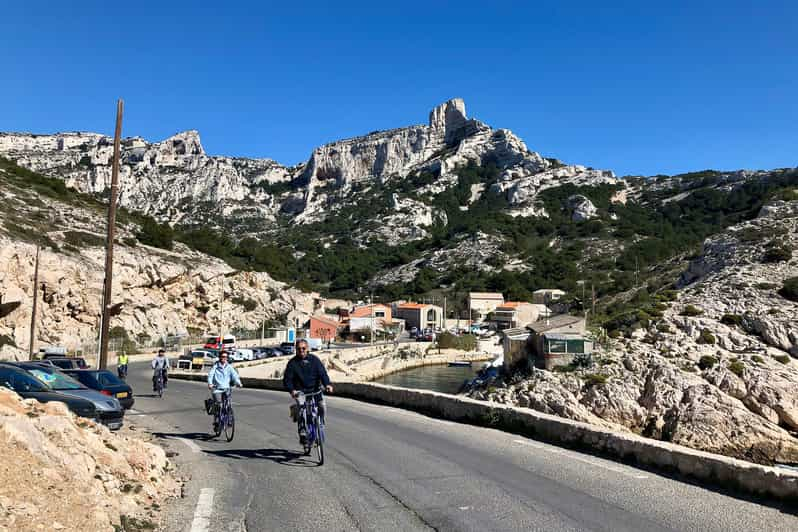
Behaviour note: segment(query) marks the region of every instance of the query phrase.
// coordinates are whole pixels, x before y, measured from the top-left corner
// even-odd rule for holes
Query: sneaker
[[[302,428],[299,432],[299,438],[300,444],[305,445],[306,441],[306,431],[303,429]]]

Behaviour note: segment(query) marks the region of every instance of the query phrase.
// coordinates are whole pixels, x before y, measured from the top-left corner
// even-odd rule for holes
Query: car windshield
[[[50,390],[46,385],[26,373],[13,371],[15,372],[9,372],[6,376],[6,380],[12,389],[17,391],[45,392]]]
[[[35,368],[28,369],[28,371],[40,381],[55,390],[73,390],[84,389],[87,388],[77,381],[59,372],[48,372],[47,370]]]

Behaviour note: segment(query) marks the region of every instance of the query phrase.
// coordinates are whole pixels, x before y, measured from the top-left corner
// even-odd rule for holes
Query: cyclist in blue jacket
[[[309,343],[301,338],[296,345],[296,355],[289,360],[284,373],[283,384],[285,389],[291,394],[292,398],[297,399],[299,392],[308,393],[314,393],[320,390],[323,384],[325,392],[331,393],[333,389],[324,365],[318,357],[309,353]],[[301,418],[295,415],[295,419],[298,423],[298,430],[300,441],[303,445],[306,435],[305,428],[301,423]],[[326,405],[322,394],[318,400],[320,411],[323,415],[326,409]],[[298,403],[291,413],[298,412]]]
[[[242,387],[242,383],[238,374],[231,364],[228,363],[228,353],[224,352],[220,353],[218,361],[214,363],[208,374],[207,383],[216,405],[219,406],[221,402],[223,394],[228,392],[231,386],[231,382],[237,386]]]

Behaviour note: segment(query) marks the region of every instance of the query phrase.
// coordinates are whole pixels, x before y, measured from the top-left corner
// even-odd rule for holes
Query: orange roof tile
[[[350,314],[350,317],[370,317],[372,312],[371,305],[366,305],[364,306],[355,308]],[[383,309],[391,309],[387,306],[382,304],[373,304],[374,310]]]
[[[409,303],[404,303],[399,305],[398,308],[405,309],[420,309],[424,307],[424,305],[416,303],[408,302]]]

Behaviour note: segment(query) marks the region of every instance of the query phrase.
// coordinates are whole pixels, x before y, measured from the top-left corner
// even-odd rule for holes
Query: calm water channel
[[[391,374],[374,381],[378,383],[411,388],[425,389],[452,394],[456,394],[463,382],[474,377],[481,366],[483,362],[474,362],[471,367],[451,367],[444,365],[437,365],[425,366],[406,370]]]

